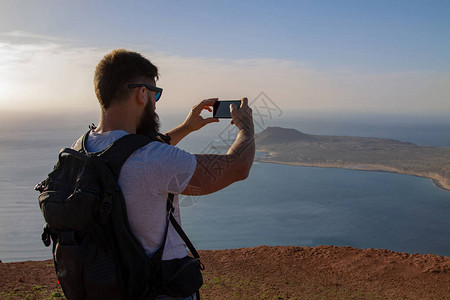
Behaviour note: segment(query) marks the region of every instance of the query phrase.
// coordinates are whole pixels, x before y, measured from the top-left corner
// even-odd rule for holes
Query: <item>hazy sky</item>
[[[188,108],[203,98],[215,97],[230,99],[246,96],[251,99],[264,91],[284,112],[288,110],[428,114],[450,114],[450,1],[212,1],[34,1],[0,0],[0,111],[17,110],[96,110],[98,106],[92,86],[92,79],[95,66],[102,56],[115,48],[124,48],[142,53],[160,68],[161,78],[157,84],[165,89],[157,109]]]

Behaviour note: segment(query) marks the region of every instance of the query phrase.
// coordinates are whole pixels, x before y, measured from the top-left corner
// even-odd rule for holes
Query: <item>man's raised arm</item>
[[[247,98],[242,98],[239,111],[234,105],[230,105],[231,114],[233,123],[238,127],[239,131],[235,141],[226,155],[209,154],[196,154],[197,163],[195,171],[188,185],[182,194],[189,195],[203,195],[215,192],[237,181],[242,180],[247,178],[254,159],[255,151],[254,128],[252,116],[252,111],[248,104]]]

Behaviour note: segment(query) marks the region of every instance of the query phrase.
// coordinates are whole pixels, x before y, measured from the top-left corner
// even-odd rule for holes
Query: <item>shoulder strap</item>
[[[130,155],[138,149],[155,140],[148,136],[136,134],[129,134],[122,137],[117,140],[101,153],[99,156],[105,158],[109,167],[113,173],[116,180],[118,180],[120,173],[121,168]]]
[[[155,141],[159,141],[158,139],[149,136],[136,134],[129,134],[120,138],[114,142],[102,151],[93,154],[105,159],[114,176],[116,180],[118,180],[120,173],[121,168],[130,155],[138,149],[142,147],[150,142]],[[75,150],[83,152],[89,154],[86,148],[86,144],[90,130],[82,136],[81,143],[77,142],[74,147]]]
[[[196,259],[199,260],[200,257],[199,254],[192,243],[189,239],[186,234],[173,215],[173,209],[174,211],[173,202],[174,194],[169,193],[168,195],[167,202],[167,207],[168,219],[181,238],[182,238],[188,248]],[[167,227],[165,232],[164,241],[162,247],[163,250],[164,248],[167,237],[169,222],[168,222],[167,223]]]
[[[180,225],[179,224],[174,217],[172,213],[170,213],[170,220],[173,226],[179,235],[183,240],[186,244],[188,248],[191,252],[194,257],[194,258],[198,259],[200,258],[199,254],[192,243],[187,236]]]

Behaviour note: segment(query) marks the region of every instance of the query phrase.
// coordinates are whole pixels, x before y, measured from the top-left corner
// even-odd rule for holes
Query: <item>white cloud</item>
[[[93,94],[92,81],[93,67],[102,56],[98,50],[89,48],[81,48],[69,49],[58,44],[45,42],[40,44],[14,44],[0,43],[0,108],[33,110],[40,109],[50,110],[71,109],[94,109],[96,105]]]
[[[413,113],[450,111],[450,73],[414,71],[383,73],[358,72],[354,70],[314,70],[296,62],[291,61],[270,59],[229,61],[208,59],[188,59],[181,57],[158,57],[159,65],[162,70],[161,84],[169,88],[165,96],[173,99],[172,103],[177,104],[180,99],[187,99],[193,101],[198,99],[217,96],[223,98],[256,97],[262,90],[284,110],[298,110],[353,111],[364,111],[382,113]]]
[[[383,113],[450,112],[450,77],[448,73],[414,71],[385,73],[358,72],[350,69],[344,70],[315,70],[297,62],[273,59],[259,59],[229,60],[205,58],[190,58],[146,51],[144,46],[130,49],[140,51],[159,67],[161,75],[158,85],[165,89],[162,101],[157,106],[162,110],[179,108],[187,109],[203,98],[218,97],[222,99],[236,99],[246,96],[251,99],[263,91],[284,110],[365,111]],[[97,63],[110,49],[71,47],[59,41],[46,38],[44,42],[33,44],[16,44],[9,42],[0,42],[0,109],[94,110],[98,107],[92,85],[93,72]],[[15,35],[25,36],[28,34],[16,32]]]
[[[22,31],[18,30],[14,31],[3,33],[0,35],[7,37],[19,38],[23,40],[24,41],[31,39],[36,39],[40,41],[51,41],[64,42],[75,41],[72,39],[68,39],[59,37],[44,35],[38,34]]]

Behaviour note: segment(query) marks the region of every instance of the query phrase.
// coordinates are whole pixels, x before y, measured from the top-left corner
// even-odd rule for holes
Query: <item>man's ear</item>
[[[144,87],[139,87],[135,95],[136,99],[138,105],[143,106],[145,106],[146,105],[148,100],[146,94],[146,88]]]

